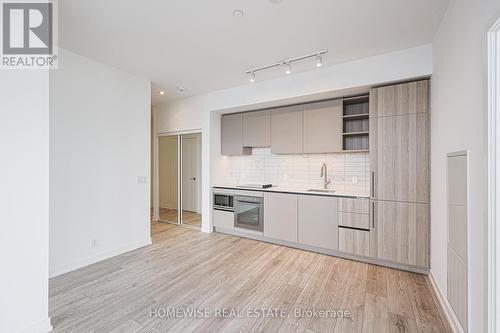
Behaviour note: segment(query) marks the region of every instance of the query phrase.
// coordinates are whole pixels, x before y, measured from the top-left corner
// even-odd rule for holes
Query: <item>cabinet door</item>
[[[223,115],[221,118],[221,155],[242,155],[251,153],[250,148],[243,148],[243,127],[242,114],[232,114],[228,115]]]
[[[339,251],[355,255],[370,256],[370,238],[369,231],[358,230],[354,229],[344,228],[339,228]]]
[[[214,208],[213,213],[213,223],[215,227],[227,229],[232,230],[234,229],[234,212],[225,211],[219,210],[215,210]]]
[[[304,153],[325,153],[338,152],[342,150],[342,100],[333,100],[309,104],[306,104],[304,108],[303,123],[303,145]]]
[[[264,236],[275,239],[296,243],[297,241],[297,195],[293,194],[273,193],[264,193]]]
[[[370,89],[370,107],[369,109],[370,117],[382,117],[400,115],[405,115],[417,113],[427,113],[429,105],[428,101],[429,87],[429,81],[427,80],[418,81]]]
[[[303,152],[303,106],[292,106],[276,109],[271,111],[271,152],[277,154],[294,154]]]
[[[270,147],[270,111],[266,110],[267,111],[259,111],[244,113],[243,116],[243,146],[248,147]]]
[[[375,219],[374,223],[377,241],[376,252],[378,258],[395,262],[419,266],[428,268],[429,240],[429,204],[382,201],[374,201],[375,205]]]
[[[308,245],[327,249],[338,250],[338,228],[337,205],[337,198],[333,197],[321,196],[299,195],[298,198],[298,240],[300,244]]]
[[[380,200],[429,203],[429,154],[428,131],[428,115],[423,113],[405,115],[370,118],[370,167],[372,171],[372,198]]]

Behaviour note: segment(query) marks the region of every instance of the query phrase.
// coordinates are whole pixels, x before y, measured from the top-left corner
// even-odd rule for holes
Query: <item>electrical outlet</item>
[[[137,184],[143,184],[147,183],[147,177],[143,176],[137,176]]]

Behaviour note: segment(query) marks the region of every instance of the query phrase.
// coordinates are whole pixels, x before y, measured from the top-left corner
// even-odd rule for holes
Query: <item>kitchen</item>
[[[429,274],[429,112],[429,78],[419,78],[413,81],[371,87],[363,93],[326,100],[221,115],[221,154],[226,160],[226,181],[212,183],[212,215],[214,231],[418,273]]]

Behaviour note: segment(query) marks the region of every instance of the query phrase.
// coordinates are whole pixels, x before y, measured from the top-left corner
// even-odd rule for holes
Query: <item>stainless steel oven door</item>
[[[235,196],[234,218],[235,218],[234,226],[240,228],[252,230],[257,231],[263,231],[263,198],[257,197]]]

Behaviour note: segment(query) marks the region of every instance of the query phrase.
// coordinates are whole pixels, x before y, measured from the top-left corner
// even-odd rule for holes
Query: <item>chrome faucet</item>
[[[331,180],[329,178],[327,181],[327,167],[326,163],[323,163],[321,169],[320,177],[324,177],[323,186],[324,189],[327,189],[329,184],[331,183]]]

